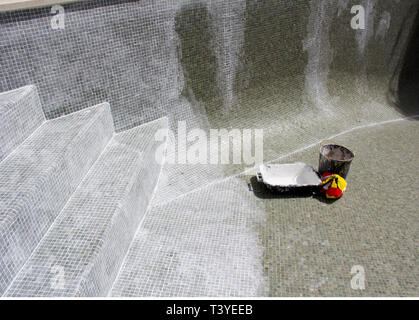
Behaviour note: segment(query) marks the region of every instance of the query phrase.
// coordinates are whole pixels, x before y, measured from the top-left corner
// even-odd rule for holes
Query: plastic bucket
[[[319,164],[319,168],[318,170],[321,175],[326,172],[337,174],[341,176],[346,179],[352,161],[354,157],[354,153],[347,148],[337,144],[327,144],[320,147]]]

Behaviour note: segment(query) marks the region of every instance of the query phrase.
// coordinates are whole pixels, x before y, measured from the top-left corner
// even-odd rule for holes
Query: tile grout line
[[[373,127],[406,120],[412,119],[419,118],[419,114],[415,115],[378,122],[374,122],[354,127],[333,135],[319,140],[304,147],[298,149],[276,158],[263,163],[271,163],[287,157],[300,152],[304,151],[317,145],[325,140],[335,138],[342,135],[355,131],[370,127]],[[228,180],[242,175],[258,168],[252,167],[236,174],[219,179],[217,179],[210,183],[203,186],[199,187],[177,196],[172,199],[153,205],[153,207],[157,207],[161,206],[166,205],[176,200],[195,192],[199,191],[208,187]]]
[[[41,114],[42,112],[43,120],[41,124],[28,136],[18,145],[4,158],[0,161],[0,164],[4,162],[11,154],[15,153],[18,148],[32,137],[36,132],[40,130],[40,128],[44,126],[49,120],[46,117],[45,113],[42,108],[42,104],[40,101]],[[40,98],[37,90],[35,86],[35,93],[39,100],[40,100]],[[25,92],[25,96],[26,95],[32,91],[28,90],[28,92]],[[17,103],[19,101],[13,101],[13,103]],[[31,87],[33,85],[28,85],[28,87]],[[16,89],[14,90],[20,90],[18,89],[20,88]]]
[[[113,282],[109,290],[106,295],[106,297],[112,297],[111,294],[118,279],[125,265],[125,262],[129,252],[133,245],[137,235],[139,232],[146,217],[147,217],[150,210],[152,208],[151,204],[157,192],[158,186],[159,181],[163,171],[163,166],[165,165],[166,159],[166,152],[164,153],[165,157],[160,167],[160,168],[159,172],[153,192],[146,209],[144,215],[139,223],[137,228],[134,233],[134,235],[132,239],[122,260],[122,262]],[[167,131],[167,135],[170,129],[168,121],[169,122],[167,117],[163,117],[166,118]],[[165,142],[165,148],[167,152],[167,149],[168,139],[166,139]]]
[[[22,271],[34,254],[34,253],[38,248],[43,240],[49,233],[53,226],[55,226],[59,217],[61,217],[64,211],[67,207],[74,196],[76,192],[81,186],[83,182],[84,182],[94,166],[96,165],[103,154],[110,144],[110,143],[116,134],[114,128],[113,124],[112,122],[113,133],[112,135],[103,149],[79,183],[72,194],[70,196],[65,204],[46,231],[31,253],[22,266],[16,273],[12,280],[5,290],[1,297],[7,297],[6,295],[7,291],[11,288],[21,271]]]

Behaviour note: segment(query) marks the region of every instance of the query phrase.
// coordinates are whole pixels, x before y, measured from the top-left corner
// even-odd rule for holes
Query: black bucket
[[[352,161],[354,157],[354,153],[350,150],[342,146],[335,144],[330,144],[324,145],[320,148],[319,165],[319,169],[318,170],[321,175],[326,172],[337,174],[346,179]]]

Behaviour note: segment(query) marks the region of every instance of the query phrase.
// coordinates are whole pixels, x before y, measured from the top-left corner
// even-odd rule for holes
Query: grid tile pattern
[[[359,129],[333,138],[356,153],[347,178],[348,187],[342,198],[337,201],[327,201],[322,197],[312,197],[307,195],[293,196],[283,196],[270,192],[264,185],[257,182],[255,178],[243,177],[243,183],[250,183],[255,197],[264,207],[266,219],[259,229],[264,249],[263,262],[265,275],[269,278],[269,296],[350,296],[361,297],[384,296],[417,296],[419,292],[418,281],[419,277],[417,244],[419,220],[417,215],[419,202],[417,195],[419,164],[416,160],[418,155],[418,136],[419,122],[412,119],[391,122]],[[316,145],[275,162],[288,163],[302,161],[317,167],[320,145]],[[361,265],[365,271],[365,290],[355,290],[351,288],[351,268],[356,265]]]
[[[211,182],[215,179],[224,177],[225,173],[222,166],[217,165],[187,164],[181,164],[177,163],[170,163],[166,162],[163,167],[161,176],[158,183],[156,194],[152,201],[153,204],[169,201],[182,194],[190,191],[201,186]],[[173,135],[174,141],[168,138],[167,158],[177,159],[179,153],[185,153],[187,150],[195,141],[186,141],[184,148],[179,146],[178,140],[178,121],[184,121],[187,130],[191,130],[199,127],[208,133],[209,126],[204,110],[197,108],[195,109],[187,99],[182,98],[174,101],[170,104],[171,114],[169,118],[169,129]]]
[[[404,36],[408,34],[411,22],[405,23],[417,8],[417,0],[407,0],[394,5],[393,0],[366,1],[368,30],[356,31],[350,28],[351,6],[360,3],[354,0],[331,1],[327,0],[291,2],[283,0],[182,1],[149,0],[145,1],[115,0],[97,0],[65,4],[65,30],[52,30],[50,8],[24,10],[0,14],[1,58],[0,65],[0,92],[29,84],[35,84],[39,88],[47,118],[54,118],[103,101],[110,101],[117,131],[126,129],[171,113],[168,103],[182,94],[203,103],[210,114],[233,114],[240,105],[239,96],[249,88],[262,87],[276,80],[287,81],[287,77],[304,76],[296,85],[305,87],[312,106],[323,108],[330,107],[332,96],[327,87],[330,72],[343,71],[355,73],[363,77],[367,74],[391,75],[403,54]]]
[[[189,128],[263,128],[265,135],[265,162],[303,147],[339,132],[373,122],[399,118],[402,112],[389,105],[386,97],[390,80],[398,79],[394,72],[401,59],[418,4],[418,0],[394,1],[362,0],[367,10],[367,29],[355,31],[350,28],[351,8],[358,0],[327,0],[293,1],[284,0],[164,1],[98,0],[66,5],[66,30],[51,30],[49,8],[0,14],[0,92],[33,83],[39,87],[46,116],[53,119],[105,100],[111,102],[113,119],[117,130],[123,130],[168,115],[172,130],[178,120],[186,120]],[[305,237],[314,244],[310,249],[327,247],[327,242],[294,213],[319,208],[306,203],[257,201],[248,191],[245,183],[234,178],[215,184],[218,179],[242,171],[242,166],[166,165],[163,169],[157,192],[144,224],[140,228],[111,294],[118,295],[263,295],[265,286],[262,270],[269,276],[271,295],[306,294],[312,292],[344,292],[336,289],[341,283],[322,276],[327,260],[300,253],[305,247],[304,242],[288,257],[283,247],[266,247],[269,237],[280,238],[290,245]],[[107,210],[114,204],[112,195],[101,195],[105,201],[80,202],[74,206],[75,216],[64,217],[54,239],[60,239],[60,231],[72,240],[73,261],[61,251],[65,240],[59,240],[56,247],[48,241],[31,270],[27,269],[15,295],[102,295],[112,282],[122,250],[117,245],[125,246],[130,240],[119,235],[131,224],[118,221],[103,238],[99,226],[107,227],[112,214]],[[283,213],[284,217],[277,226],[284,232],[278,234],[267,226],[258,234],[254,229],[261,215]],[[389,262],[400,257],[392,250],[398,246],[392,241],[392,248],[387,247],[372,259],[374,267],[386,260],[385,273],[397,269]],[[61,267],[60,260],[69,276],[66,290],[54,291],[51,287],[55,266]],[[45,196],[43,190],[45,182],[40,180],[31,190],[34,199],[22,204],[22,212],[31,212],[30,204]],[[59,189],[45,190],[50,204],[62,203],[72,192]],[[414,277],[392,278],[395,287],[415,292]],[[388,217],[381,225],[366,219],[366,234],[374,224],[377,233],[399,222]],[[101,212],[84,223],[84,208],[100,206]],[[402,265],[401,270],[412,274],[412,252],[399,250],[408,256],[408,263]],[[30,249],[16,247],[15,257],[28,256]],[[6,260],[6,283],[16,268]],[[408,214],[400,217],[412,227],[412,207],[408,207]],[[321,263],[319,269],[307,270],[308,260]],[[33,175],[22,167],[14,174],[25,177]],[[54,134],[48,137],[58,145],[66,142]],[[351,234],[343,233],[342,247],[347,249],[345,239],[351,239]],[[104,239],[102,246],[90,246],[98,238]],[[79,160],[74,156],[64,167],[70,167]],[[139,192],[135,187],[128,197],[133,200]],[[26,230],[11,230],[11,235],[25,234]],[[263,250],[267,252],[263,266],[260,257]],[[16,238],[13,244],[33,240]],[[409,228],[407,246],[414,235]],[[359,203],[365,200],[361,192],[356,198]],[[65,137],[67,128],[63,126],[59,134]],[[277,269],[274,265],[277,259],[284,263]],[[352,221],[336,220],[350,226]],[[49,254],[55,250],[59,261]],[[384,279],[377,277],[373,280],[382,284]],[[84,157],[84,149],[80,146],[79,155]],[[405,234],[392,234],[404,240]],[[86,278],[82,270],[91,270]],[[397,292],[386,286],[386,292]],[[92,263],[84,269],[82,263]],[[289,267],[296,273],[286,273]],[[379,288],[372,293],[382,294]],[[318,228],[326,234],[327,228]],[[154,170],[143,173],[153,175]]]
[[[46,122],[28,139],[23,142],[15,151],[0,164],[0,273],[0,292],[3,293],[9,283],[45,233],[89,169],[100,154],[110,139],[113,133],[113,126],[109,108],[109,104],[105,103],[68,116]]]
[[[21,143],[46,120],[42,110],[41,105],[36,88],[33,86],[28,86],[6,92],[0,93],[0,123],[2,127],[0,134],[0,162]]]
[[[137,233],[111,293],[112,296],[252,296],[263,295],[266,285],[261,264],[263,251],[258,239],[257,226],[264,221],[264,212],[256,203],[254,197],[248,190],[247,186],[237,179],[230,179],[216,185],[173,201],[168,204],[150,208],[143,223]]]
[[[50,8],[34,9],[0,14],[1,53],[0,70],[0,92],[31,83],[38,85],[47,118],[54,118],[102,101],[110,101],[116,130],[122,130],[165,116],[180,120],[189,120],[193,114],[214,128],[260,128],[265,130],[265,159],[269,160],[320,139],[360,124],[383,119],[392,119],[399,115],[387,101],[386,96],[390,79],[401,59],[418,5],[416,0],[401,1],[396,4],[392,0],[362,1],[367,10],[367,30],[353,30],[350,26],[352,5],[360,4],[357,0],[332,1],[328,0],[297,1],[279,0],[180,1],[152,0],[138,1],[120,0],[96,0],[65,5],[65,30],[52,30]],[[243,167],[199,166],[174,166],[166,169],[169,183],[163,186],[156,199],[172,198],[225,176],[242,171]],[[181,177],[179,172],[191,172]]]
[[[306,195],[283,195],[272,193],[254,177],[244,176],[233,177],[165,204],[150,208],[143,225],[139,229],[111,293],[115,296],[231,296],[237,294],[250,297],[259,283],[257,295],[278,296],[416,296],[418,271],[416,266],[417,256],[416,244],[417,230],[415,177],[412,173],[417,171],[417,141],[418,122],[400,120],[358,129],[338,136],[339,142],[349,146],[356,146],[356,155],[348,177],[349,187],[343,198],[336,202]],[[279,160],[284,163],[299,161],[317,164],[319,144]],[[365,267],[366,290],[351,289],[351,269],[355,264]],[[249,264],[254,267],[253,276],[261,272],[262,278],[252,278],[252,285],[245,281]],[[248,249],[243,258],[239,253],[242,245]],[[376,168],[387,168],[380,174],[375,174]],[[243,230],[254,231],[253,237]],[[256,240],[263,249],[254,247]],[[264,254],[256,259],[258,250]],[[405,187],[395,189],[394,184]]]
[[[163,118],[148,124],[128,130],[115,136],[110,142],[100,157],[74,194],[51,228],[13,282],[4,296],[105,296],[113,281],[138,225],[145,212],[160,173],[160,165],[154,159],[156,149],[160,144],[154,140],[154,135],[157,130],[167,128],[167,119]],[[62,287],[56,285],[56,270],[61,270],[64,281]]]
[[[0,92],[28,84],[37,85],[42,98],[45,115],[49,119],[58,117],[107,100],[111,105],[115,126],[118,131],[132,127],[167,115],[167,101],[180,95],[184,80],[179,74],[178,53],[174,28],[174,18],[178,1],[156,0],[147,1],[117,0],[92,0],[76,3],[64,4],[65,12],[65,29],[51,29],[51,7],[18,11],[0,14],[0,50],[2,58],[0,62]]]

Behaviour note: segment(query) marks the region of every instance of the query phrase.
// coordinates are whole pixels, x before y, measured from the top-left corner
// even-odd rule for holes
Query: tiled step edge
[[[115,278],[138,226],[147,209],[160,173],[161,165],[155,159],[156,150],[163,144],[155,140],[154,135],[159,130],[167,130],[167,119],[163,118],[115,135],[103,153],[72,197],[40,244],[11,285],[5,296],[106,296]]]
[[[4,160],[8,155],[28,137],[45,121],[45,117],[41,105],[37,90],[35,86],[30,85],[6,92],[0,93],[0,162]]]
[[[97,159],[113,135],[114,130],[109,103],[104,103],[66,116],[46,122],[27,139],[0,164],[0,294],[2,294],[37,245],[93,164]]]

